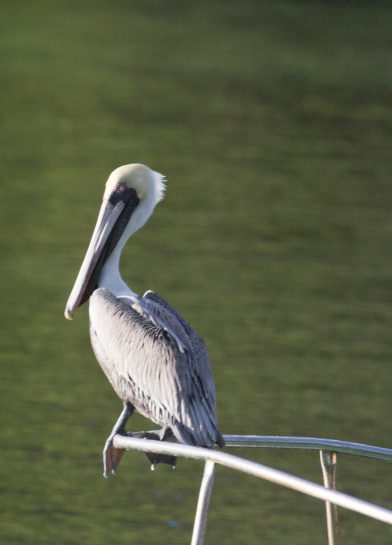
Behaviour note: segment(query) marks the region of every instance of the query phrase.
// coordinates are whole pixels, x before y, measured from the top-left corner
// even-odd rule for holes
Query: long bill
[[[98,217],[96,225],[83,262],[68,300],[65,309],[65,318],[71,320],[76,309],[89,299],[94,290],[98,287],[98,282],[102,268],[115,247],[129,222],[132,213],[139,201],[134,190],[126,189],[119,198],[113,198],[103,202]]]

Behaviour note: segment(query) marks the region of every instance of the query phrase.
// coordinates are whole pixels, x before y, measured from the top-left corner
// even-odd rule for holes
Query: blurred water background
[[[126,247],[122,264],[123,276],[136,292],[155,289],[181,311],[207,341],[216,379],[220,428],[223,433],[318,436],[391,446],[392,196],[392,10],[390,2],[268,1],[86,0],[82,2],[3,0],[0,7],[1,85],[1,231],[1,463],[0,468],[1,542],[20,545],[126,545],[179,545],[189,542],[202,466],[183,459],[175,471],[163,466],[151,473],[143,454],[127,453],[116,478],[102,479],[101,449],[121,406],[95,361],[89,344],[86,305],[69,324],[63,317],[64,306],[91,235],[106,178],[117,165],[140,161],[168,176],[167,196],[148,224]],[[214,490],[206,544],[255,545],[259,543],[301,545],[326,543],[323,503],[219,467]],[[339,488],[380,504],[392,506],[391,468],[385,463],[339,457]],[[239,450],[239,454],[321,482],[317,453]],[[385,545],[392,541],[389,527],[342,510],[343,543]],[[134,430],[152,426],[137,416],[129,423]]]

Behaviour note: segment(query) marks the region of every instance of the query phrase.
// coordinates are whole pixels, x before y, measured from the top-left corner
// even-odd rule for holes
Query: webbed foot
[[[108,478],[110,474],[115,475],[119,464],[125,449],[120,449],[113,446],[113,440],[109,437],[105,444],[103,452],[103,477]]]
[[[172,466],[173,469],[175,469],[177,461],[177,457],[170,455],[161,454],[149,452],[145,452],[146,456],[150,462],[152,471],[154,470],[156,465],[162,463]],[[164,427],[158,432],[145,432],[144,438],[158,440],[163,441],[170,440],[170,438],[174,437],[172,430],[168,427]]]

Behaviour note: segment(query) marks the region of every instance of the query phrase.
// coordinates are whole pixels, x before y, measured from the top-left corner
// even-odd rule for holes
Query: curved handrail
[[[225,435],[224,437],[227,447],[260,447],[275,448],[317,450],[327,450],[376,459],[392,462],[392,449],[353,442],[339,440],[319,438],[284,436],[267,436],[245,435]]]
[[[160,441],[143,438],[133,436],[131,434],[127,436],[115,435],[113,439],[113,444],[116,448],[129,449],[146,452],[150,452],[214,462],[233,469],[238,470],[297,491],[351,510],[357,512],[388,524],[392,524],[392,510],[388,509],[328,488],[282,471],[220,451],[165,441]],[[299,438],[289,438],[294,441],[287,441],[288,438],[282,438],[281,449],[285,442],[291,446],[287,448],[298,448],[293,446],[296,439],[303,445],[313,445],[299,447],[303,448],[316,448],[320,450],[333,450],[332,442],[336,448],[337,443],[347,443],[316,439],[314,444],[307,438],[303,441]],[[258,443],[251,446],[260,446],[266,438],[262,436],[245,436],[244,442],[241,443],[240,436],[226,436],[229,447],[232,439],[233,446],[248,446],[245,442]],[[279,443],[276,438],[269,437],[270,447],[273,442]],[[361,451],[366,450],[367,445],[361,445]]]

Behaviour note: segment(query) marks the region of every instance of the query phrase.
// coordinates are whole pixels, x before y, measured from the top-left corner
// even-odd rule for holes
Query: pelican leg
[[[113,439],[116,434],[125,434],[125,424],[134,411],[134,407],[129,403],[124,403],[123,409],[118,419],[105,443],[103,451],[103,466],[104,470],[103,475],[106,479],[111,472],[114,475],[119,464],[124,451],[124,449],[118,449],[113,446]]]
[[[162,442],[163,441],[173,436],[173,433],[170,427],[166,426],[161,429],[159,433],[159,438]]]

